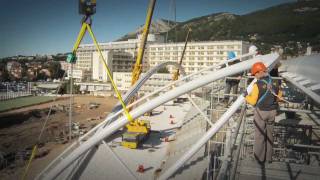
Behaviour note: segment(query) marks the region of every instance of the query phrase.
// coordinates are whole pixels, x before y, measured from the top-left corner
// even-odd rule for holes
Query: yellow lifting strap
[[[93,33],[89,24],[84,23],[86,26],[89,32],[90,36],[91,36],[98,51],[105,67],[107,72],[107,74],[115,91],[118,98],[124,110],[124,113],[127,118],[129,121],[133,121],[133,119],[131,115],[130,115],[126,106],[123,100],[121,95],[118,90],[116,85],[113,80],[110,69],[108,67],[103,55],[99,46]]]
[[[134,120],[133,119],[131,115],[130,115],[126,106],[123,100],[121,95],[118,90],[117,87],[112,78],[110,69],[109,69],[102,53],[94,35],[89,24],[85,23],[83,23],[81,29],[79,33],[76,41],[73,47],[72,53],[75,53],[79,46],[85,34],[87,28],[89,32],[99,53],[105,67],[106,68],[108,77],[109,77],[113,87],[122,106],[124,110],[124,113],[127,118],[130,122]],[[36,153],[37,149],[37,144],[33,147],[32,153],[29,159],[22,177],[22,180],[24,180],[26,176],[29,169],[31,163]]]
[[[77,37],[77,39],[73,47],[72,52],[73,53],[75,53],[79,46],[85,34],[86,30],[87,27],[85,23],[83,23],[79,33]]]
[[[25,179],[31,163],[36,154],[37,149],[37,145],[36,144],[33,148],[32,153],[29,159],[27,165],[26,163],[26,167],[22,177],[22,180],[24,180]]]

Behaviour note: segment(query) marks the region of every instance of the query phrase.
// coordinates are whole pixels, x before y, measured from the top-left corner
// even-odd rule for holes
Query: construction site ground
[[[83,160],[83,166],[77,170],[72,168],[77,166],[71,165],[63,171],[56,179],[65,179],[70,171],[74,172],[78,171],[71,179],[94,179],[98,180],[107,179],[154,179],[174,164],[183,153],[191,147],[205,131],[206,123],[199,114],[199,113],[190,102],[179,102],[175,103],[171,102],[153,109],[151,116],[142,116],[141,119],[150,121],[151,127],[151,132],[147,140],[142,143],[137,149],[131,149],[121,146],[122,139],[119,133],[115,138],[107,139],[99,146],[93,150],[93,153]],[[204,147],[184,166],[183,171],[189,173],[177,173],[173,179],[200,179],[208,163],[207,161],[203,161],[204,151]],[[204,110],[208,105],[204,105],[199,107]]]
[[[53,104],[52,113],[48,120],[45,130],[39,144],[39,148],[35,158],[32,163],[26,179],[32,179],[47,165],[65,149],[71,143],[68,139],[69,135],[69,98],[60,98],[55,102],[51,102],[22,108],[0,113],[0,175],[1,179],[21,179],[27,161],[31,154],[31,150],[38,140],[39,135],[48,113],[50,107]],[[73,122],[73,128],[72,132],[74,141],[79,136],[85,133],[104,119],[118,100],[113,97],[76,96],[74,99],[72,120]]]

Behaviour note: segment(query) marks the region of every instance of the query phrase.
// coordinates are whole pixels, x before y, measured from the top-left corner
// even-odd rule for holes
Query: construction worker
[[[234,95],[238,93],[238,87],[241,77],[242,74],[237,74],[226,78],[226,84],[224,94],[224,99],[223,101],[225,105],[225,107],[227,107],[229,103],[229,98],[231,90],[232,89],[233,96]],[[233,51],[229,51],[228,54],[227,60],[233,59],[237,56],[236,55]],[[230,65],[237,63],[237,61],[232,61],[234,62],[227,63]],[[236,97],[232,98],[235,99],[235,98]]]
[[[251,74],[254,75],[257,81],[253,86],[252,92],[248,95],[246,90],[244,94],[248,103],[254,106],[254,114],[255,136],[254,151],[254,155],[256,159],[259,163],[272,163],[273,139],[273,129],[275,118],[277,112],[279,99],[281,99],[282,93],[280,89],[280,81],[273,81],[268,73],[265,65],[261,62],[257,62],[252,66],[251,70]]]

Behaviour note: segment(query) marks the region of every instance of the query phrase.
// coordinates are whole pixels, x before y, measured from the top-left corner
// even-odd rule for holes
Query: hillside
[[[288,50],[292,50],[292,48],[297,48],[296,42],[300,42],[302,46],[306,46],[308,42],[318,50],[320,49],[320,1],[315,0],[313,1],[288,3],[272,7],[241,16],[228,13],[219,13],[188,20],[177,25],[177,37],[178,41],[184,41],[186,34],[186,27],[189,26],[193,29],[191,39],[195,41],[216,40],[228,40],[233,39],[250,41],[256,44],[264,50],[270,50],[271,45],[281,45],[288,48]],[[175,34],[174,29],[170,29],[168,39],[172,41],[175,39]]]
[[[264,52],[270,51],[270,48],[275,45],[281,45],[284,49],[286,54],[295,54],[301,49],[307,46],[308,43],[313,46],[314,50],[320,51],[320,0],[309,1],[311,0],[283,4],[243,15],[239,15],[223,12],[195,18],[184,22],[178,23],[166,20],[157,20],[151,24],[151,31],[166,34],[168,33],[168,41],[175,41],[176,37],[178,42],[184,41],[187,31],[187,27],[192,27],[192,33],[190,39],[194,41],[223,40],[242,40],[249,41],[255,44]],[[130,38],[135,38],[137,33],[142,31],[143,26],[140,26],[136,31],[129,33],[118,40],[126,40]]]
[[[179,23],[172,21],[163,19],[159,19],[151,22],[149,33],[165,33],[167,32]],[[116,41],[121,41],[125,40],[132,39],[136,38],[137,34],[143,32],[143,25],[141,25],[133,32],[131,32],[125,35]]]

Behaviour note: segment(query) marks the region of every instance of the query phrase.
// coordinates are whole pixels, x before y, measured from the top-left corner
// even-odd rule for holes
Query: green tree
[[[52,76],[52,78],[55,78],[56,79],[61,77],[61,70],[62,72],[61,68],[61,64],[59,62],[53,61],[48,64],[48,68]]]
[[[62,94],[69,94],[70,92],[70,80],[63,82],[62,86],[61,87],[59,92],[57,93]],[[79,94],[80,92],[80,86],[78,85],[73,84],[73,94]]]
[[[158,73],[170,73],[167,68],[168,67],[164,67],[160,69],[159,68]]]

